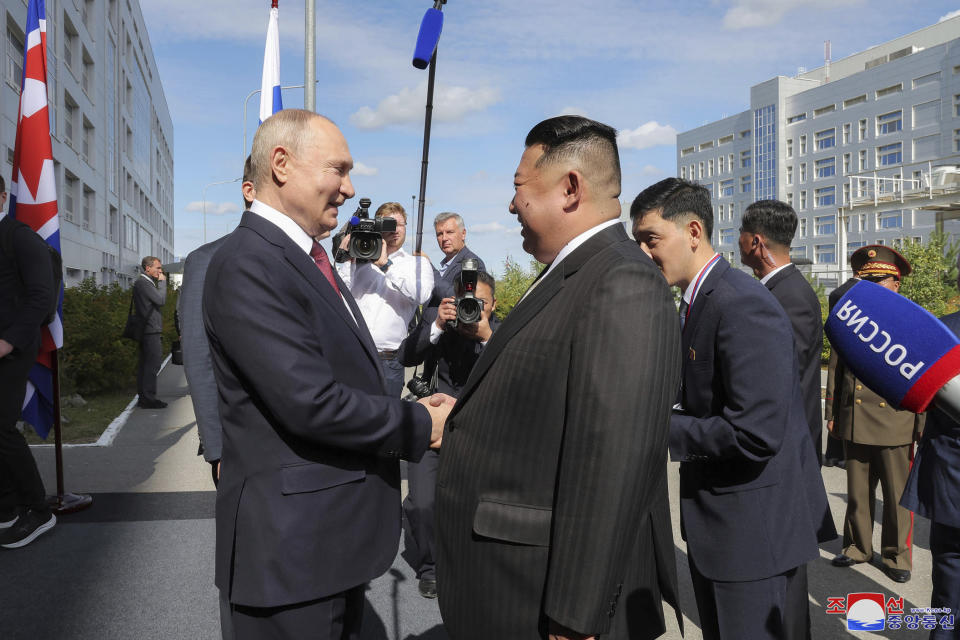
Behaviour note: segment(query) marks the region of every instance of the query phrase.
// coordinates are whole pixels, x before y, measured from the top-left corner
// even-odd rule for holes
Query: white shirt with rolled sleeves
[[[390,265],[385,272],[370,262],[357,265],[354,261],[336,264],[339,274],[353,295],[379,351],[397,349],[408,334],[408,326],[418,306],[427,302],[430,298],[434,283],[433,269],[426,258],[409,255],[402,247],[388,256]]]

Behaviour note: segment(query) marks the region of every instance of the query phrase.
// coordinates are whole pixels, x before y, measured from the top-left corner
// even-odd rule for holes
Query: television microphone
[[[422,20],[416,43],[412,64],[419,69],[425,69],[429,64],[437,47],[443,26],[444,16],[443,12],[437,8],[430,8],[426,12]]]
[[[925,411],[931,403],[955,420],[960,422],[960,341],[952,331],[929,312],[905,297],[879,285],[865,280],[853,285],[831,310],[825,325],[825,333],[845,364],[858,379],[897,408],[919,413]]]

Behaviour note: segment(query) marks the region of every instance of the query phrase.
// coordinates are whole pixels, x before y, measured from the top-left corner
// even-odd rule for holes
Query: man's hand
[[[485,314],[481,314],[481,319],[476,323],[470,324],[458,323],[457,330],[462,336],[470,340],[485,342],[489,340],[492,335],[492,330],[489,323],[489,317]]]
[[[456,308],[453,297],[443,298],[438,308],[438,316],[437,314],[436,324],[441,330],[445,330],[447,321],[455,320],[457,316],[456,312]]]
[[[445,422],[455,403],[456,399],[446,394],[438,393],[431,396],[419,399],[418,402],[427,408],[430,413],[432,421],[432,429],[430,443],[430,448],[435,449],[440,448]]]
[[[167,278],[165,273],[161,270],[160,269],[158,276],[158,281],[161,282],[165,282]]]
[[[827,428],[828,432],[832,434],[834,431],[834,422],[833,420],[829,420],[828,422],[827,420]]]
[[[549,640],[595,640],[595,636],[582,634],[567,628],[552,620],[548,620],[548,634]]]
[[[12,344],[0,338],[0,358],[6,357],[8,355],[12,352],[14,348]]]
[[[379,258],[374,262],[374,265],[381,268],[387,263],[388,259],[386,242],[382,240],[381,245],[381,250]]]

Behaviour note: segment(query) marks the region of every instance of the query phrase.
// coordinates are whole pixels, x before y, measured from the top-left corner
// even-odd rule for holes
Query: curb
[[[139,396],[136,394],[126,407],[108,426],[95,443],[66,443],[61,445],[63,449],[70,448],[103,447],[111,446],[117,435],[124,426],[136,406]],[[158,376],[170,361],[172,356],[169,353],[158,371]],[[36,444],[28,445],[32,448],[36,448],[55,447],[55,444]]]

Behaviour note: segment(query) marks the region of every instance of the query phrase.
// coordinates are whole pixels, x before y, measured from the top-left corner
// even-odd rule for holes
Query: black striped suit
[[[669,413],[680,380],[679,325],[668,287],[654,264],[617,224],[599,232],[570,254],[519,303],[492,337],[473,370],[448,421],[440,457],[437,492],[438,590],[445,626],[452,638],[545,638],[548,618],[581,633],[604,634],[605,638],[648,638],[663,633],[661,595],[677,609],[675,560],[667,497],[666,460]]]

